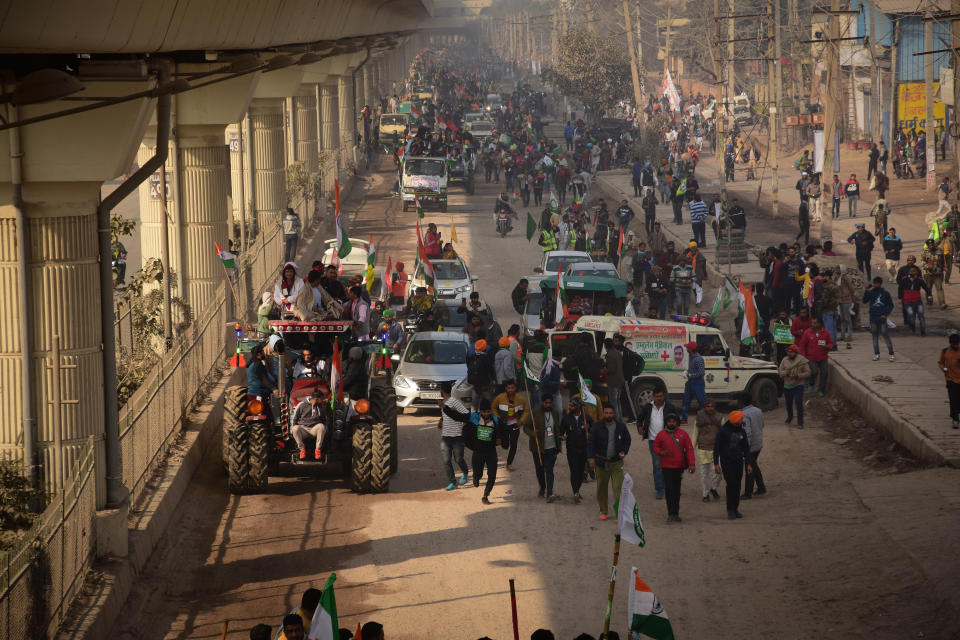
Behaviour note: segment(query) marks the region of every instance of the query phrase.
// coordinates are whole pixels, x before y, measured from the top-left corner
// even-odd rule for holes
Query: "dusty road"
[[[376,620],[384,624],[389,638],[510,638],[509,577],[517,580],[521,638],[540,626],[553,629],[559,639],[600,632],[616,524],[598,521],[593,482],[584,486],[584,503],[573,505],[565,459],[558,460],[556,487],[563,499],[550,505],[537,498],[532,461],[523,448],[514,473],[502,469],[491,507],[482,505],[478,488],[443,492],[435,412],[401,415],[400,468],[387,495],[354,495],[340,479],[275,477],[262,495],[230,497],[218,461],[212,458],[196,476],[166,537],[136,585],[113,638],[216,638],[229,618],[231,638],[246,638],[249,627],[263,621],[275,626],[308,586],[319,586],[335,570],[341,627],[355,628],[359,621]],[[804,431],[785,428],[781,409],[768,414],[762,465],[770,493],[743,505],[744,520],[728,522],[723,504],[700,502],[698,478],[687,475],[681,505],[682,525],[665,525],[665,504],[654,497],[647,443],[635,438],[627,461],[647,531],[646,548],[623,548],[620,560],[621,576],[636,565],[664,603],[678,637],[831,638],[948,638],[960,625],[956,606],[958,554],[952,541],[960,528],[958,471],[929,470],[891,476],[867,468],[812,418]],[[460,253],[480,278],[479,289],[505,327],[517,319],[508,302],[510,288],[538,262],[539,249],[523,239],[522,226],[506,239],[495,237],[490,213],[497,187],[480,184],[474,196],[453,195],[450,214],[426,213],[449,236],[451,219],[457,224]],[[415,213],[404,214],[388,194],[390,173],[369,178],[364,200],[350,203],[351,235],[374,234],[380,256],[413,264]],[[621,581],[615,601],[613,629],[625,628],[626,592]]]

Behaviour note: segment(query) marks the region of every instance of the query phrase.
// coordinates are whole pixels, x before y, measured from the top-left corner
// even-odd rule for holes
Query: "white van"
[[[762,360],[732,355],[721,331],[692,318],[687,322],[680,322],[630,317],[604,316],[583,316],[575,323],[573,331],[551,332],[549,336],[551,351],[558,360],[573,352],[573,346],[584,341],[585,334],[591,336],[589,342],[597,354],[604,355],[603,341],[619,333],[624,336],[627,347],[645,359],[644,371],[630,382],[631,398],[637,410],[652,400],[653,390],[660,385],[665,385],[668,397],[678,400],[682,398],[685,380],[683,375],[688,365],[688,355],[684,343],[696,342],[704,359],[706,370],[705,383],[707,396],[717,400],[731,399],[741,392],[749,393],[755,405],[765,411],[776,409],[782,390],[782,383],[775,364]]]

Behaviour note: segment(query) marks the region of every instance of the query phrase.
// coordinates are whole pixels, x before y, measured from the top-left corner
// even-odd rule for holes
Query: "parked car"
[[[408,342],[392,380],[397,398],[397,406],[401,411],[406,408],[436,408],[441,397],[440,383],[446,381],[453,383],[452,395],[468,405],[472,403],[473,389],[466,380],[469,338],[465,333],[448,331],[414,333]]]

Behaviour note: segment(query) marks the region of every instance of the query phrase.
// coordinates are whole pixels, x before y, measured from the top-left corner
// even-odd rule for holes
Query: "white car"
[[[434,288],[438,298],[467,298],[474,290],[474,284],[480,277],[470,274],[463,260],[459,257],[454,259],[437,259],[431,260],[434,270]],[[410,291],[413,292],[418,287],[426,287],[422,264],[418,263],[415,271],[411,279]]]
[[[468,112],[464,115],[464,122],[465,126],[469,127],[474,121],[481,120],[485,120],[488,118],[487,114],[482,111],[474,111]]]
[[[535,269],[535,273],[547,275],[557,273],[558,269],[564,273],[570,265],[580,263],[593,262],[591,256],[587,252],[564,250],[552,250],[544,253],[540,267]]]
[[[362,275],[366,270],[368,259],[368,252],[369,244],[367,240],[363,240],[356,238],[348,238],[351,245],[351,251],[345,258],[341,259],[344,276]],[[324,265],[330,265],[332,262],[337,241],[336,239],[329,239],[325,241],[327,248],[323,255],[323,261]]]
[[[494,127],[494,123],[488,120],[478,120],[469,124],[467,129],[472,136],[479,141],[484,141],[492,136]]]
[[[448,380],[453,386],[452,395],[468,406],[473,402],[473,388],[467,381],[467,364],[469,337],[461,332],[436,331],[415,333],[410,338],[394,374],[393,383],[396,394],[398,408],[437,408],[441,398],[440,383]]]

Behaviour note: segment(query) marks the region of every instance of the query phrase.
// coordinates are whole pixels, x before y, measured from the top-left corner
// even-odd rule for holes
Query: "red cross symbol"
[[[669,360],[671,358],[670,357],[669,353],[665,350],[664,350],[661,355],[661,359],[665,362]]]

